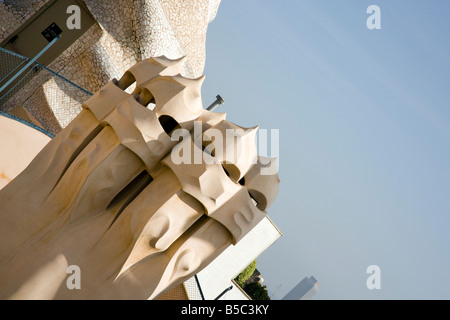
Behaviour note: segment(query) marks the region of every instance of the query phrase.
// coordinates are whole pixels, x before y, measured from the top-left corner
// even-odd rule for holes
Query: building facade
[[[319,290],[319,284],[317,280],[312,276],[310,278],[306,277],[300,282],[287,294],[286,294],[282,300],[308,300],[312,298]]]

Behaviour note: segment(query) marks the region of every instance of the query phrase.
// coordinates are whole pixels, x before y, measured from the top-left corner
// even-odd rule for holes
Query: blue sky
[[[320,281],[320,291],[314,299],[450,299],[450,39],[450,3],[439,1],[398,0],[394,1],[332,0],[301,0],[296,1],[250,0],[240,1],[222,0],[217,16],[208,28],[203,99],[206,107],[219,93],[227,102],[216,111],[227,112],[227,119],[241,126],[280,130],[280,190],[277,200],[269,210],[269,215],[283,233],[282,237],[258,258],[258,266],[273,299],[280,299],[304,277],[313,275]],[[381,268],[381,290],[368,290],[366,286],[366,268],[373,263]],[[366,8],[373,3],[381,8],[381,30],[368,30]]]

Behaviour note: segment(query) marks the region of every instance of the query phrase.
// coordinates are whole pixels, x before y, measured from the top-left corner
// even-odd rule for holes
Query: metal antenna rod
[[[221,96],[217,94],[216,99],[207,109],[209,111],[213,111],[218,106],[222,104],[225,104],[225,102]]]

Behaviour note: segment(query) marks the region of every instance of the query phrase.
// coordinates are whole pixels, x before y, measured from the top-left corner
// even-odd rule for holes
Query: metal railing
[[[184,287],[189,300],[205,300],[204,295],[201,288],[197,275],[195,275],[183,283]]]
[[[30,63],[31,59],[10,51],[0,47],[0,86],[3,89],[0,93],[0,110],[17,117],[24,118],[18,114],[17,108],[27,113],[33,120],[34,124],[51,133],[54,135],[67,125],[81,110],[81,104],[93,94],[55,72],[37,62]],[[23,73],[15,79],[12,78],[27,64],[30,64]]]
[[[0,116],[2,116],[15,120],[24,124],[30,127],[34,128],[34,129],[43,133],[51,138],[54,138],[54,134],[53,134],[38,126],[34,124],[16,116],[0,111]]]
[[[195,275],[192,277],[184,282],[184,287],[189,300],[206,300],[198,277],[199,276]],[[219,295],[213,299],[215,300],[220,300],[222,297],[224,295],[229,291],[233,289],[233,285],[231,285],[223,290],[222,292],[218,294]]]

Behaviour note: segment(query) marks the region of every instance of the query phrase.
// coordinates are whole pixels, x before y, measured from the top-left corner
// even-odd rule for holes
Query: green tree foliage
[[[266,286],[262,286],[260,283],[256,282],[252,282],[245,285],[244,290],[253,300],[270,300],[269,294],[268,294]]]
[[[244,287],[244,284],[247,279],[253,274],[256,268],[256,260],[254,260],[251,264],[244,269],[235,279],[236,282],[242,287]]]

